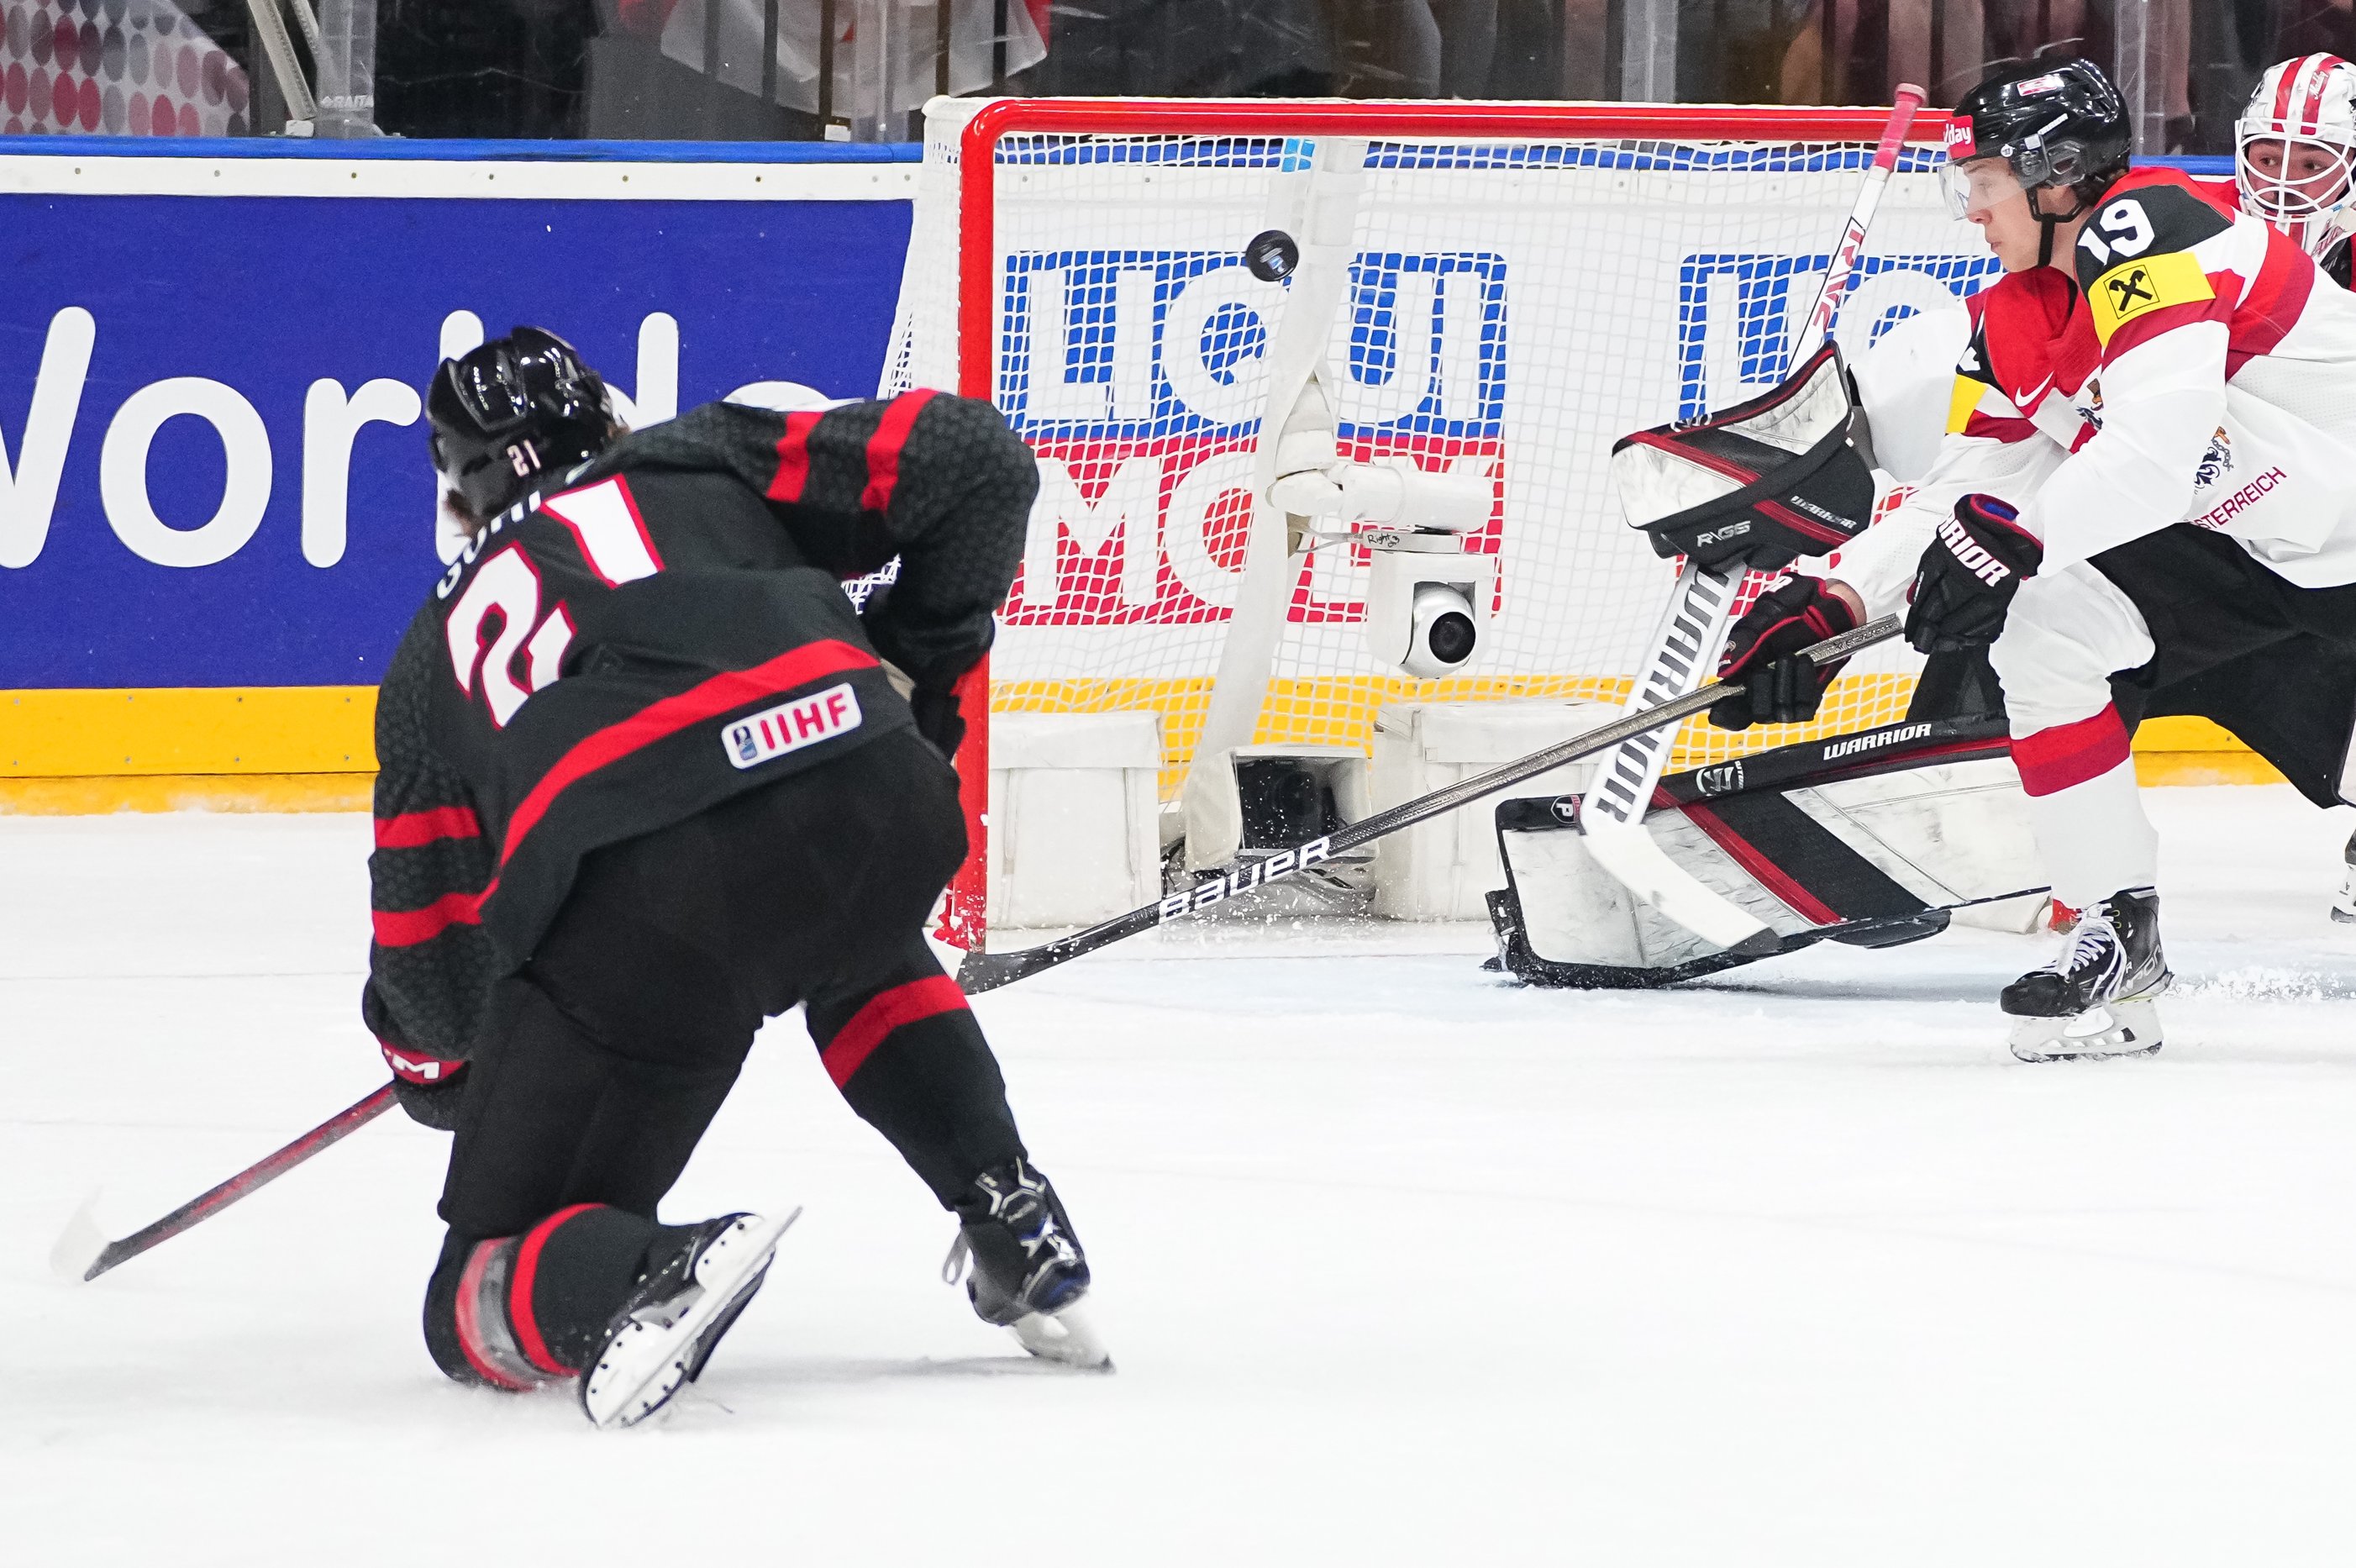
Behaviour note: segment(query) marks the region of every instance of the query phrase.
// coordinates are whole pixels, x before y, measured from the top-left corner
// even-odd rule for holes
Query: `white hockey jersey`
[[[1971,301],[1974,332],[1958,364],[1946,438],[1913,495],[1836,558],[1832,573],[1857,588],[1875,615],[1901,608],[1921,553],[1961,494],[1985,492],[2012,502],[2044,543],[2050,571],[2182,521],[2226,533],[2284,578],[2305,587],[2356,583],[2356,298],[2323,279],[2299,248],[2255,218],[2225,210],[2172,169],[2134,172],[2107,193],[2075,252],[2077,284],[2050,267],[2008,275]]]

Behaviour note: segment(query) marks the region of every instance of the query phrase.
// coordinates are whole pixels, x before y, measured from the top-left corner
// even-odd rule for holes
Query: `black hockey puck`
[[[1280,230],[1269,230],[1254,237],[1246,246],[1243,252],[1249,271],[1262,281],[1280,282],[1290,274],[1298,263],[1300,251],[1291,236]]]

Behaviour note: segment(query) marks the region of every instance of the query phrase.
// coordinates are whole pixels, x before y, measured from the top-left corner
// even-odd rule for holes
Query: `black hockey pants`
[[[2120,671],[2110,681],[2114,701],[2130,733],[2147,718],[2179,715],[2205,717],[2233,732],[2319,807],[2339,803],[2356,713],[2356,585],[2305,590],[2269,570],[2227,536],[2178,524],[2096,556],[2092,563],[2135,603],[2153,639],[2156,656],[2141,668]],[[1908,713],[1910,721],[2002,714],[2004,703],[1985,648],[1929,658]]]
[[[427,1294],[425,1334],[438,1365],[459,1380],[523,1387],[507,1363],[519,1347],[533,1371],[557,1377],[583,1364],[648,1257],[678,1234],[656,1224],[656,1210],[727,1095],[762,1021],[801,1003],[826,1068],[855,1112],[886,1135],[946,1208],[984,1170],[1023,1155],[996,1063],[962,995],[922,940],[922,922],[966,850],[954,774],[916,734],[900,733],[656,832],[592,854],[539,951],[500,987],[460,1120],[439,1211],[450,1231]],[[482,1326],[503,1298],[508,1321]]]
[[[2143,618],[2157,651],[2146,665],[2112,677],[2113,698],[2130,732],[2147,718],[2167,715],[2204,716],[2233,732],[2319,807],[2338,804],[2356,708],[2356,585],[2302,589],[2267,568],[2227,536],[2179,523],[2093,557],[2092,564],[2128,596]]]

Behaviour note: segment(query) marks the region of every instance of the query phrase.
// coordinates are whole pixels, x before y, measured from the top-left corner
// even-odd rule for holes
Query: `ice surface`
[[[1101,1277],[1096,1312],[1121,1368],[1108,1379],[1039,1369],[934,1279],[951,1229],[884,1145],[845,1111],[793,1019],[774,1026],[671,1202],[673,1216],[806,1202],[766,1289],[665,1429],[600,1435],[565,1398],[508,1399],[444,1384],[416,1332],[444,1140],[390,1117],[214,1220],[87,1286],[50,1277],[48,1245],[92,1184],[110,1235],[141,1225],[372,1089],[382,1072],[355,1013],[366,939],[366,821],[350,816],[0,820],[0,1560],[11,1563],[1079,1563],[2081,1564],[2348,1563],[2356,1522],[2356,936],[2324,918],[2349,813],[2317,813],[2284,789],[2157,790],[2171,954],[2184,981],[2158,1059],[2026,1068],[2006,1055],[1991,998],[2042,946],[1971,930],[1881,954],[1823,949],[1666,994],[1576,995],[1517,989],[1477,970],[1478,931],[1355,932],[1284,950],[1248,932],[1131,945],[981,999],[1028,1140],[1066,1194]]]

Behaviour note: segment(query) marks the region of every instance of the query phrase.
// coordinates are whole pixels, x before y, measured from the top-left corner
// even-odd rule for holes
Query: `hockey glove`
[[[908,699],[918,734],[949,761],[954,763],[966,729],[955,684],[915,686]]]
[[[1784,724],[1804,722],[1815,717],[1825,691],[1847,660],[1834,660],[1821,667],[1800,656],[1802,649],[1856,628],[1858,617],[1846,599],[1829,591],[1824,580],[1798,576],[1761,595],[1732,629],[1719,673],[1730,691],[1708,710],[1709,722],[1716,727],[1740,731],[1756,723]]]
[[[1963,496],[1921,559],[1910,595],[1911,605],[1904,628],[1908,643],[1924,654],[1963,651],[1992,643],[2001,631],[2010,601],[2022,580],[2034,575],[2042,559],[2041,543],[2018,522],[2018,510],[1992,496],[1975,494]]]
[[[393,1072],[396,1097],[408,1115],[422,1124],[438,1131],[455,1131],[459,1112],[465,1093],[467,1064],[465,1060],[450,1060],[379,1041],[387,1064]]]

